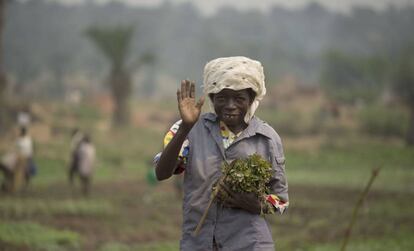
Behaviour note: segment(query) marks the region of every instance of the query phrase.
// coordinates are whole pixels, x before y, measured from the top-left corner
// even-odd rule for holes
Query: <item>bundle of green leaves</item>
[[[266,195],[269,194],[269,189],[266,185],[270,180],[272,176],[272,168],[270,163],[257,154],[253,154],[244,159],[236,159],[229,164],[225,163],[223,164],[222,169],[223,176],[213,185],[213,191],[209,202],[194,232],[195,237],[198,234],[206,218],[213,201],[217,200],[219,202],[224,203],[226,199],[230,196],[223,187],[224,184],[230,191],[237,193],[255,193],[261,204],[261,214],[274,214],[274,208],[266,202]]]
[[[272,168],[270,163],[258,154],[253,154],[244,159],[237,159],[230,163],[231,164],[223,163],[222,170],[223,175],[217,184],[213,186],[213,194],[215,190],[218,194],[217,198],[219,202],[224,202],[230,195],[222,188],[218,184],[221,182],[229,189],[233,192],[238,193],[254,193],[260,201],[263,209],[269,209],[265,199],[265,195],[270,193],[269,187],[266,185],[270,180],[272,176]]]

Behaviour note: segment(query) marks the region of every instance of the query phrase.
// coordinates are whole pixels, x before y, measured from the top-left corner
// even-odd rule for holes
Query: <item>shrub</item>
[[[370,106],[363,109],[359,111],[358,116],[360,127],[362,131],[372,135],[383,136],[394,136],[403,137],[408,126],[408,114],[404,110],[379,106]]]

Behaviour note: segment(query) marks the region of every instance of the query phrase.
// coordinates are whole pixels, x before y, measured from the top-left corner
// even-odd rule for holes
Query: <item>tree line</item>
[[[356,8],[348,15],[330,12],[317,3],[313,3],[299,10],[290,10],[274,6],[267,14],[256,11],[240,12],[230,8],[222,8],[214,16],[204,17],[190,4],[172,5],[167,2],[158,7],[152,8],[133,7],[114,2],[104,5],[98,5],[91,1],[84,5],[66,6],[42,0],[21,2],[12,0],[7,9],[4,39],[4,59],[6,71],[16,77],[18,83],[24,85],[42,72],[48,71],[55,76],[57,85],[64,74],[85,70],[96,76],[101,76],[107,66],[105,61],[83,35],[90,26],[109,26],[124,25],[131,26],[134,30],[129,53],[129,60],[133,61],[144,53],[151,52],[158,58],[156,69],[178,78],[189,77],[199,80],[204,63],[213,58],[226,55],[245,55],[262,61],[266,67],[268,82],[272,83],[285,73],[293,73],[309,82],[318,82],[327,50],[339,51],[346,54],[388,57],[397,53],[408,43],[413,40],[413,33],[409,31],[414,19],[414,7],[398,8],[391,6],[383,11],[376,11],[361,7]],[[55,87],[51,95],[65,90]]]
[[[349,15],[330,12],[317,3],[312,3],[299,10],[290,10],[275,6],[266,13],[255,11],[240,12],[228,7],[220,10],[213,16],[204,17],[190,4],[173,5],[167,2],[155,8],[132,7],[116,2],[100,6],[89,0],[84,5],[66,6],[42,0],[38,1],[9,1],[5,12],[4,43],[4,70],[17,80],[17,86],[27,85],[40,74],[47,72],[54,76],[54,80],[45,95],[58,96],[65,92],[61,79],[67,74],[86,71],[98,78],[108,78],[117,109],[114,121],[127,121],[127,100],[131,92],[131,73],[137,70],[142,63],[148,63],[159,73],[165,73],[180,79],[189,78],[201,81],[201,69],[209,59],[222,56],[243,55],[262,61],[265,67],[268,84],[272,84],[285,74],[294,74],[305,83],[320,83],[332,99],[347,103],[359,100],[370,102],[376,99],[386,87],[392,89],[409,107],[410,113],[414,114],[412,103],[413,70],[412,44],[414,40],[414,33],[409,32],[414,19],[414,7],[398,8],[391,5],[383,11],[377,11],[364,7],[355,7]],[[144,95],[155,95],[154,83],[147,82]],[[408,142],[414,142],[414,133],[410,133]],[[410,128],[414,128],[414,115],[412,115]],[[105,74],[109,62],[110,74]],[[91,49],[93,43],[99,50]]]

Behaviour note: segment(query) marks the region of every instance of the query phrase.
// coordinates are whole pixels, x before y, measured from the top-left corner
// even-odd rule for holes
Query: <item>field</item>
[[[137,103],[133,105],[134,114],[131,126],[116,130],[108,128],[108,115],[91,104],[72,108],[57,104],[51,106],[41,105],[44,116],[39,119],[37,131],[33,127],[33,135],[36,141],[36,160],[39,170],[27,189],[13,195],[0,194],[0,250],[14,251],[39,250],[85,250],[108,251],[147,250],[155,251],[178,250],[181,222],[181,196],[176,187],[178,177],[161,183],[152,183],[148,176],[151,172],[152,157],[160,150],[163,134],[176,117],[175,104],[162,103]],[[356,201],[369,179],[373,168],[381,166],[381,171],[361,209],[347,250],[356,251],[414,251],[414,216],[413,212],[414,186],[414,149],[405,146],[400,139],[371,137],[352,130],[336,134],[320,133],[298,136],[280,134],[284,140],[291,205],[285,215],[266,216],[270,222],[277,250],[298,251],[331,251],[339,249]],[[79,187],[71,188],[67,181],[67,161],[69,153],[70,130],[76,125],[91,132],[98,153],[98,168],[94,177],[92,194],[86,198],[80,195]],[[0,153],[5,153],[12,136],[1,138]],[[263,118],[272,111],[263,109]]]

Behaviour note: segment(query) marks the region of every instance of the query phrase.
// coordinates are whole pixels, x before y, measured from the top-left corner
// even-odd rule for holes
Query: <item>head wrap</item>
[[[266,93],[263,68],[260,62],[244,57],[239,56],[237,57],[232,57],[218,58],[211,61],[205,65],[203,77],[203,85],[204,93],[207,97],[210,94],[215,94],[226,88],[231,89],[236,91],[244,89],[251,88],[256,94],[255,98],[245,116],[244,120],[247,124],[253,116],[258,106],[260,101]],[[211,100],[208,98],[210,107],[214,112],[214,107]]]

